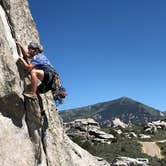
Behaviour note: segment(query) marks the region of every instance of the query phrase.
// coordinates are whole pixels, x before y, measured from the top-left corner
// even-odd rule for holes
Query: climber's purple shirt
[[[44,54],[39,54],[35,56],[34,56],[31,61],[31,64],[34,65],[35,68],[41,68],[41,69],[46,66],[49,65],[51,65],[52,66],[50,62]]]

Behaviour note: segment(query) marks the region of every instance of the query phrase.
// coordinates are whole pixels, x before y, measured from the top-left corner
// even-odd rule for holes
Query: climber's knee
[[[44,71],[39,69],[33,69],[31,72],[31,74],[32,78],[36,78],[35,77],[41,81],[44,79]]]

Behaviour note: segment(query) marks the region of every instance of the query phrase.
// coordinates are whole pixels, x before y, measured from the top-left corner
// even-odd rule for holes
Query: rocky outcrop
[[[64,132],[62,122],[54,105],[52,97],[49,93],[39,96],[37,100],[31,100],[22,96],[23,91],[29,89],[29,76],[22,68],[21,64],[17,62],[19,50],[17,48],[15,44],[16,40],[26,47],[30,41],[39,41],[39,36],[35,25],[30,13],[27,0],[0,0],[0,74],[0,124],[1,128],[0,133],[0,165],[7,166],[48,166],[86,166],[90,165],[92,166],[109,165],[107,162],[99,161],[93,156],[75,144],[68,138]]]
[[[149,164],[149,163],[148,159],[142,158],[137,159],[126,157],[118,157],[116,158],[115,158],[112,164],[112,166],[148,166]]]
[[[132,139],[133,138],[137,138],[138,137],[136,133],[132,132],[128,132],[130,133],[123,133],[123,135],[127,138]]]
[[[105,143],[110,144],[115,137],[111,134],[109,134],[105,132],[100,130],[100,125],[93,119],[90,118],[86,119],[77,119],[74,121],[67,123],[65,123],[66,128],[67,132],[70,137],[77,137],[81,138],[82,141],[89,141],[94,142]]]
[[[69,129],[73,128],[77,129],[81,131],[86,131],[90,128],[96,127],[94,128],[100,128],[100,127],[99,123],[94,120],[95,119],[88,118],[86,119],[77,119],[73,121],[68,123],[64,123],[64,124],[66,128],[66,130],[71,130]]]
[[[139,137],[142,139],[151,139],[151,136],[150,135],[140,134],[139,133]]]
[[[117,128],[118,127],[123,128],[123,129],[128,127],[128,125],[123,122],[118,118],[114,118],[116,119],[112,120],[112,127]]]
[[[163,120],[160,120],[156,121],[148,122],[145,126],[145,132],[152,134],[156,133],[158,130],[158,129],[165,130],[166,130],[166,122]]]

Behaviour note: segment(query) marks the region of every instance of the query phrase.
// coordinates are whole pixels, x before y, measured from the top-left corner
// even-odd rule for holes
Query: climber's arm
[[[31,58],[30,54],[29,53],[21,44],[17,42],[18,43],[16,43],[18,47],[20,47],[21,50],[26,57]]]
[[[19,57],[19,59],[23,64],[25,69],[29,72],[34,68],[34,65],[33,64],[29,64],[25,61],[23,57]]]

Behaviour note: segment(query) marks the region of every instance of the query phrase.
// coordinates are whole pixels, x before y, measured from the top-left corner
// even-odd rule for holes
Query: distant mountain
[[[92,105],[86,106],[84,107],[67,110],[62,110],[64,111],[59,112],[65,123],[66,122],[73,121],[73,120],[81,118],[93,118],[101,124],[109,124],[115,117],[119,118],[126,123],[130,122],[136,124],[141,124],[146,122],[149,121],[161,119],[164,119],[166,116],[164,113],[158,110],[139,102],[134,100],[127,97],[123,97],[118,99],[106,102],[99,103]]]

